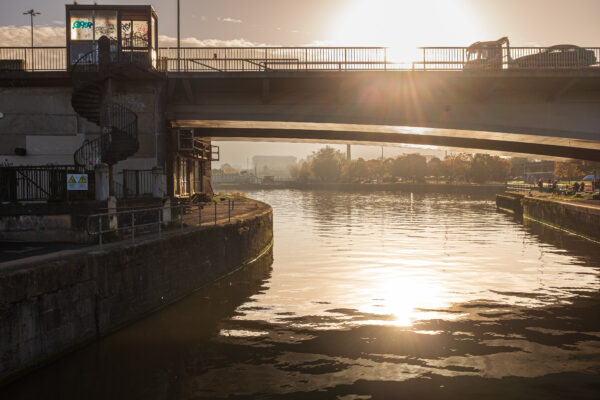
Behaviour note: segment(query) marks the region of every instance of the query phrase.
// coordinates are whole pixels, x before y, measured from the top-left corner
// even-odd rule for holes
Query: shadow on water
[[[218,363],[223,357],[222,349],[208,345],[210,338],[219,335],[219,321],[234,317],[236,308],[245,303],[251,302],[251,297],[264,291],[272,270],[272,251],[252,265],[247,266],[140,321],[26,376],[4,388],[0,388],[0,399],[171,399],[180,398],[178,391],[178,380],[192,373],[197,374]]]

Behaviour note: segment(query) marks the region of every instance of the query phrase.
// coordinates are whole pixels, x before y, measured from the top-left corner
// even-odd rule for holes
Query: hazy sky
[[[181,28],[184,45],[194,46],[209,45],[257,45],[261,44],[294,46],[303,45],[378,45],[391,47],[390,52],[398,61],[412,61],[417,46],[465,46],[478,40],[492,40],[508,35],[512,45],[523,46],[569,43],[585,46],[600,46],[600,30],[600,0],[210,0],[181,0]],[[21,15],[26,9],[33,8],[43,14],[36,18],[36,43],[40,45],[62,45],[64,41],[65,0],[0,0],[0,46],[29,45],[29,16]],[[241,166],[245,164],[246,155],[283,153],[303,157],[317,147],[308,145],[270,145],[246,143],[241,146],[228,144],[224,145],[222,157]],[[152,4],[159,15],[160,44],[174,46],[176,31],[176,0],[99,0],[97,4]],[[364,155],[377,155],[381,150],[374,149]],[[87,5],[93,2],[88,0],[78,2]]]

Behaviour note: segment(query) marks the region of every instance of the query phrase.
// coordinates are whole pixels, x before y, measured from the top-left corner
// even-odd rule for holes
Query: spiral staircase
[[[93,170],[98,163],[105,163],[111,166],[135,154],[139,150],[138,131],[138,119],[136,113],[124,106],[113,102],[105,96],[108,80],[119,76],[123,68],[128,68],[128,65],[114,64],[110,60],[109,47],[100,40],[98,52],[93,51],[81,57],[73,66],[71,72],[73,87],[71,102],[73,108],[77,114],[100,127],[100,136],[91,140],[87,140],[74,152],[74,162],[77,167],[84,170]],[[99,54],[98,60],[95,54]]]

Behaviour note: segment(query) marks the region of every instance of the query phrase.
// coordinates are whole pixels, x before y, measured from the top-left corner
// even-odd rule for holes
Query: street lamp
[[[23,11],[23,15],[30,15],[31,35],[31,51],[32,67],[33,70],[34,66],[34,48],[33,50],[34,45],[34,41],[33,22],[33,18],[36,16],[41,14],[40,12],[36,12],[34,9],[30,9],[24,12]]]
[[[31,33],[31,46],[33,50],[34,43],[33,24],[33,18],[36,16],[41,14],[41,13],[34,10],[35,9],[31,9],[24,12],[23,11],[23,15],[30,15]]]

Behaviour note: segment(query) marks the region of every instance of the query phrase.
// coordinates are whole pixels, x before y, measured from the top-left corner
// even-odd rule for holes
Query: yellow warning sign
[[[67,190],[88,190],[88,184],[87,180],[88,176],[87,174],[67,174]]]

